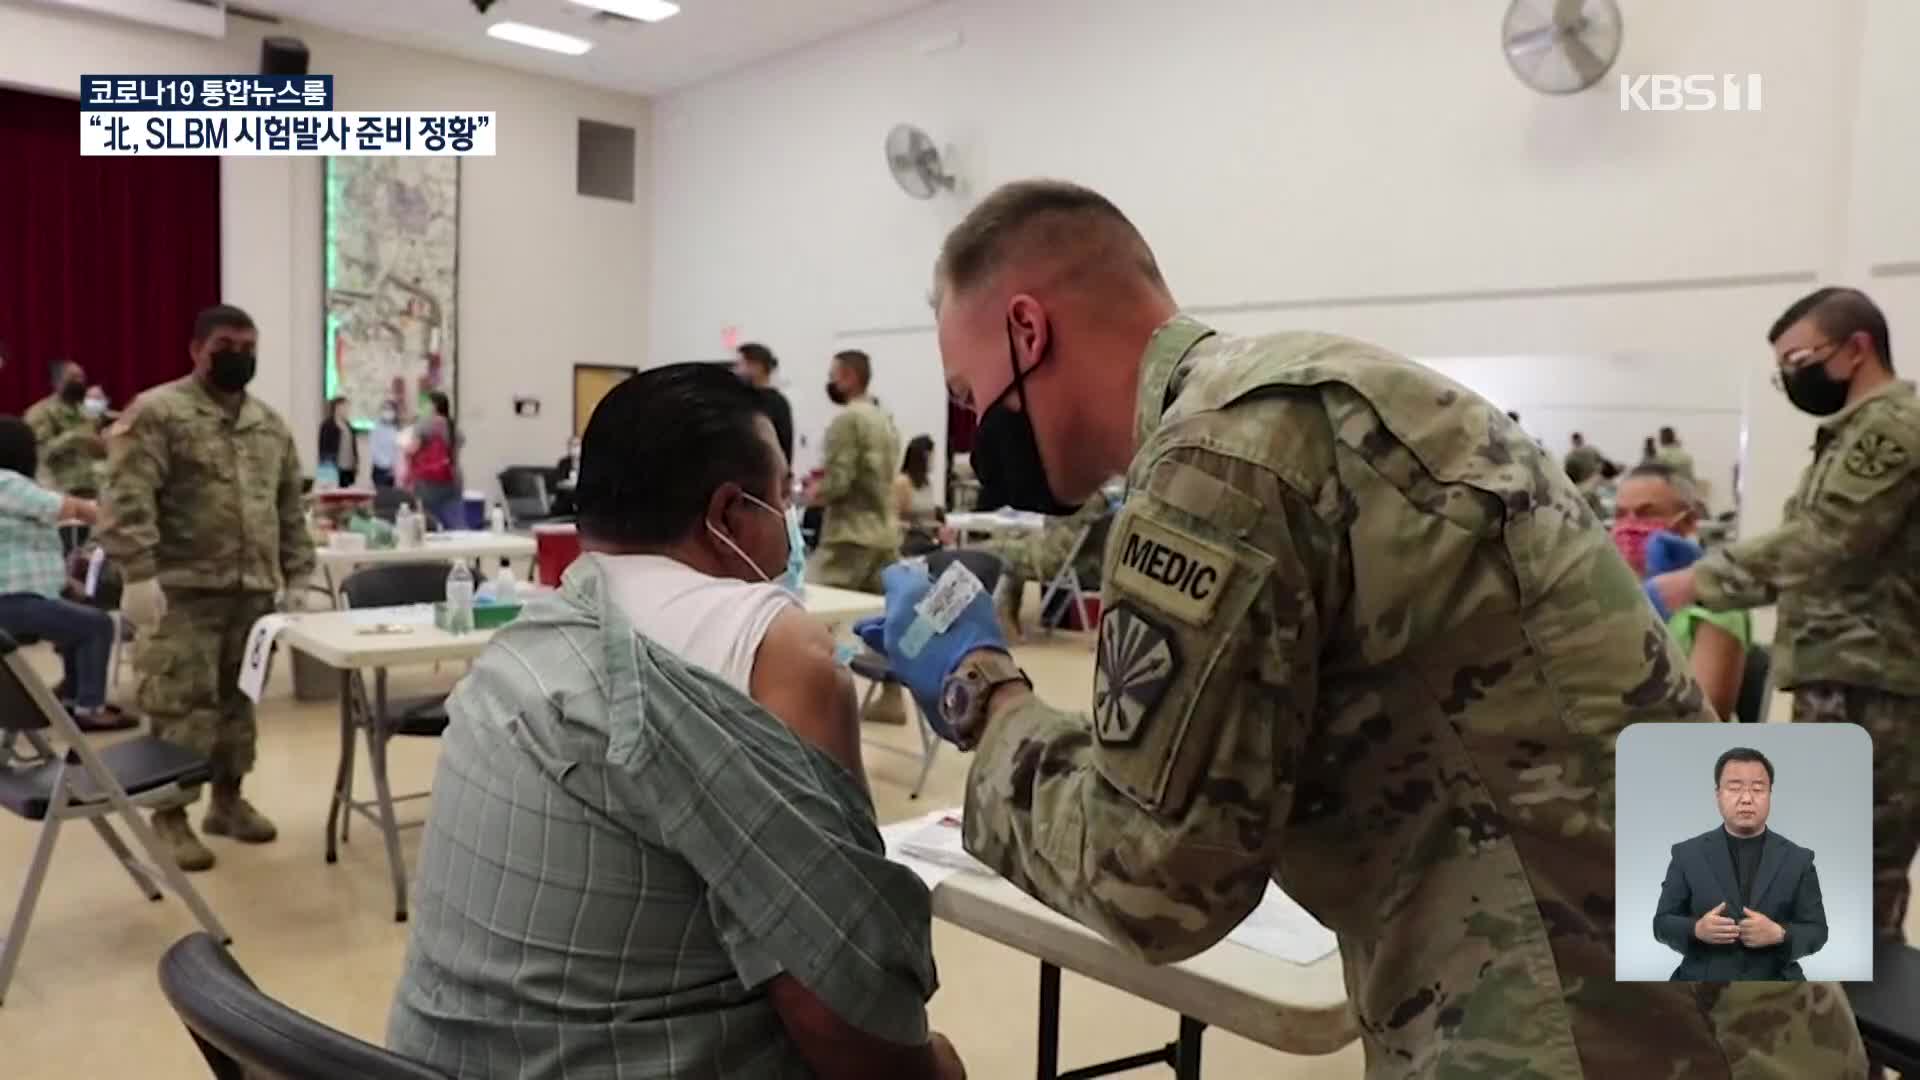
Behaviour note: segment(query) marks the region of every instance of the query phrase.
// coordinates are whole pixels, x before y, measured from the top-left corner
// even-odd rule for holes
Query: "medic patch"
[[[1908,452],[1900,443],[1880,433],[1870,431],[1863,434],[1846,452],[1842,463],[1848,472],[1864,479],[1878,479],[1905,466],[1908,461]]]
[[[1155,608],[1196,627],[1206,626],[1225,591],[1236,562],[1231,551],[1173,528],[1135,515],[1123,519],[1123,531],[1109,551],[1117,551],[1112,584],[1119,595],[1139,598]]]
[[[1175,641],[1161,626],[1128,605],[1108,609],[1101,620],[1093,699],[1092,717],[1095,734],[1102,746],[1129,746],[1139,741],[1155,708],[1159,705],[1178,674],[1180,663]]]

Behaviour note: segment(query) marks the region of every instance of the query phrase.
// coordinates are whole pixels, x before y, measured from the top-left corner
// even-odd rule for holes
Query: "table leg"
[[[341,745],[338,765],[327,817],[325,860],[330,864],[337,862],[337,842],[345,840],[346,825],[351,819],[351,785],[356,727],[353,716],[354,677],[352,672],[343,670],[340,674],[339,711]]]
[[[387,769],[386,746],[388,739],[387,728],[387,669],[381,668],[375,671],[375,694],[374,709],[367,727],[371,768],[379,817],[395,891],[395,922],[405,922],[407,917],[406,872],[399,845],[399,831],[395,815]]]
[[[1179,1028],[1179,1039],[1175,1052],[1174,1068],[1177,1080],[1201,1080],[1202,1038],[1206,1027],[1204,1023],[1182,1015]]]
[[[1056,1080],[1058,1072],[1060,982],[1060,968],[1042,960],[1040,976],[1039,1021],[1037,1056],[1037,1080]]]

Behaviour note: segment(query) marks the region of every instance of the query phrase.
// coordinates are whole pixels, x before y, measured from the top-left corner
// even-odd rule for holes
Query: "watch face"
[[[965,719],[973,696],[972,687],[963,676],[949,679],[943,688],[941,696],[941,710],[944,719],[951,723]]]

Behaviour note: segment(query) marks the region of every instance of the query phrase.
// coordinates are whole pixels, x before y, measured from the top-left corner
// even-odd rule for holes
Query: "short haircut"
[[[833,359],[855,375],[863,389],[870,387],[872,375],[871,360],[864,351],[848,349],[835,353]]]
[[[1516,423],[1520,422],[1520,414],[1516,411],[1510,411],[1505,412],[1508,419]]]
[[[1025,259],[1066,253],[1076,268],[1130,267],[1163,291],[1165,281],[1145,238],[1113,202],[1091,189],[1063,180],[1032,179],[1007,183],[987,196],[946,236],[935,267],[938,288],[964,293],[982,284],[1007,265]]]
[[[1769,759],[1759,750],[1747,747],[1735,747],[1722,753],[1716,761],[1714,772],[1714,785],[1718,787],[1724,767],[1730,762],[1758,762],[1765,768],[1770,786],[1774,781],[1774,769]]]
[[[195,343],[204,342],[217,331],[223,329],[249,330],[257,328],[250,315],[240,308],[225,304],[218,304],[202,310],[195,318],[192,339]]]
[[[765,413],[760,392],[721,366],[691,361],[644,370],[613,388],[594,409],[583,435],[575,498],[580,532],[589,539],[629,547],[660,547],[684,538],[703,521],[711,495],[722,484],[730,481],[771,504],[777,502],[769,486],[780,450],[759,437],[755,421]]]
[[[747,343],[739,346],[737,352],[740,358],[756,365],[769,374],[778,367],[778,360],[772,350],[763,344],[755,343]]]
[[[1572,433],[1571,438],[1573,445],[1580,446],[1585,442],[1583,434],[1577,431]]]
[[[1658,436],[1658,440],[1661,445],[1674,445],[1678,442],[1676,430],[1669,426],[1664,426],[1659,429]]]
[[[1670,465],[1658,462],[1649,462],[1637,465],[1627,472],[1627,478],[1642,477],[1659,479],[1670,487],[1679,499],[1697,512],[1702,506],[1696,485],[1684,473]]]
[[[1855,333],[1864,332],[1868,334],[1881,361],[1890,372],[1894,369],[1888,324],[1884,313],[1866,294],[1856,289],[1841,287],[1826,287],[1814,291],[1793,304],[1773,323],[1768,332],[1769,344],[1776,343],[1793,325],[1810,316],[1823,335],[1831,341],[1840,342]]]
[[[1585,482],[1593,476],[1597,469],[1593,462],[1584,458],[1569,458],[1564,461],[1564,470],[1569,480],[1577,485]]]
[[[21,418],[10,415],[0,416],[0,468],[7,469],[31,479],[35,476],[38,466],[36,438],[31,427]]]
[[[329,400],[328,405],[329,409],[336,408],[341,405],[348,404],[348,398],[344,396],[335,396]]]

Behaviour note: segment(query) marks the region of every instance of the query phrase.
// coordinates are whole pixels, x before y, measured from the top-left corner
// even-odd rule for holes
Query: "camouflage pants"
[[[824,543],[815,551],[806,569],[806,580],[812,583],[870,593],[882,593],[881,572],[899,558],[897,550],[889,548],[874,548],[845,543]]]
[[[1853,723],[1867,729],[1873,743],[1873,900],[1875,928],[1901,939],[1911,893],[1910,870],[1920,846],[1920,743],[1920,698],[1892,694],[1870,688],[1832,683],[1799,685],[1794,692],[1793,722],[1802,723]]]
[[[154,735],[207,755],[214,783],[236,782],[251,770],[255,762],[256,727],[252,704],[237,685],[247,635],[256,619],[275,611],[276,597],[269,593],[167,589],[167,610],[157,631],[142,645],[137,666],[142,677],[138,698],[140,707],[150,716]],[[197,789],[186,801],[198,799]]]

